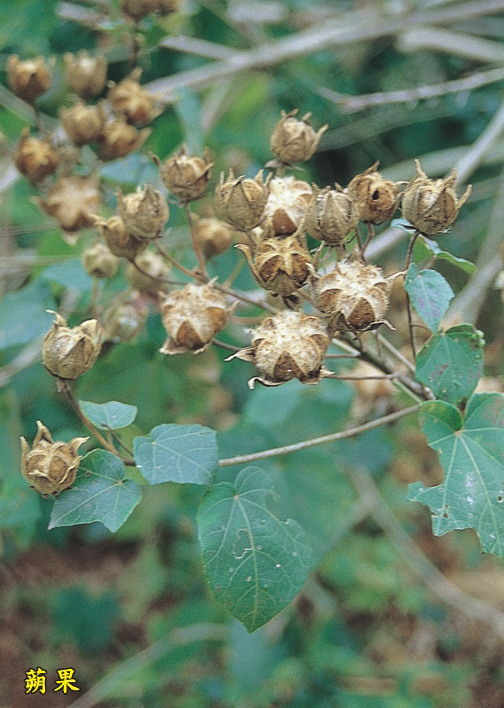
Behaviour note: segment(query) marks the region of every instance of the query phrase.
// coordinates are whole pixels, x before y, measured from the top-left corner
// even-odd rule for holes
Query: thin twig
[[[406,30],[399,35],[396,45],[399,50],[405,52],[416,52],[427,49],[444,52],[483,62],[504,63],[504,48],[501,42],[475,37],[468,34],[429,27],[415,27]]]
[[[244,455],[239,455],[231,458],[227,458],[219,460],[219,466],[228,466],[238,464],[247,463],[280,455],[287,454],[319,445],[353,437],[372,429],[392,423],[408,415],[418,412],[420,405],[416,405],[381,417],[364,424],[342,431],[309,439],[295,443]]]
[[[184,209],[187,219],[190,232],[193,249],[197,259],[200,271],[202,276],[201,280],[208,281],[208,275],[205,260],[195,232],[192,214],[189,204],[190,203],[184,202]]]
[[[413,360],[416,360],[416,348],[414,332],[410,299],[408,292],[405,289],[406,304],[408,323]],[[414,245],[421,232],[416,231],[410,240],[407,253],[405,267],[405,271],[407,272],[411,264]]]
[[[240,347],[235,346],[221,341],[215,338],[213,338],[212,342],[217,346],[234,352],[239,351],[240,351]]]

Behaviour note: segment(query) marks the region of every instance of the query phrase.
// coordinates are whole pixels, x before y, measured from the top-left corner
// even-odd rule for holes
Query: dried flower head
[[[76,175],[70,175],[59,178],[43,199],[36,201],[46,213],[55,218],[64,230],[72,232],[93,224],[92,213],[97,211],[101,202],[97,176],[83,177]]]
[[[334,190],[329,187],[322,189],[313,184],[313,195],[307,213],[305,221],[305,228],[313,237],[332,246],[343,244],[350,233],[354,230],[357,225],[359,217],[354,201],[350,196],[347,189],[343,189],[340,185],[336,184]]]
[[[221,173],[219,183],[216,188],[215,199],[216,210],[221,218],[239,230],[246,231],[259,225],[263,218],[269,191],[269,177],[264,181],[262,169],[253,179],[242,176],[236,178],[231,169],[227,178]]]
[[[269,193],[264,213],[271,225],[275,234],[279,236],[291,235],[297,231],[302,225],[312,198],[312,188],[308,183],[291,176],[285,177],[273,177],[269,183]]]
[[[130,125],[120,118],[106,123],[98,140],[98,152],[101,159],[106,161],[113,160],[124,157],[134,151],[140,149],[150,134],[152,129],[146,128],[139,131],[134,126]]]
[[[193,229],[196,240],[199,244],[206,259],[222,254],[229,248],[232,242],[234,233],[233,229],[226,223],[213,217],[198,219],[193,225]]]
[[[130,260],[134,259],[137,255],[147,248],[148,244],[148,240],[140,240],[136,238],[127,231],[123,221],[120,216],[113,216],[106,220],[96,215],[91,215],[95,226],[97,226],[109,249],[115,256],[124,257]]]
[[[210,159],[209,149],[205,149],[203,157],[194,156],[190,157],[186,153],[185,147],[182,147],[179,152],[172,156],[162,163],[158,157],[153,155],[154,160],[160,169],[160,176],[168,191],[184,202],[192,201],[200,198],[204,193],[211,177],[211,170],[214,164]]]
[[[87,105],[82,101],[79,100],[72,106],[66,109],[64,108],[60,109],[60,119],[64,129],[69,138],[75,145],[80,146],[96,141],[101,136],[105,123],[105,116],[102,104],[95,105]]]
[[[286,310],[264,320],[254,331],[251,346],[241,350],[228,359],[239,358],[253,363],[262,375],[248,381],[251,388],[256,380],[265,385],[274,386],[296,378],[305,384],[317,384],[326,373],[323,367],[324,358],[330,341],[325,324],[317,317],[296,311]]]
[[[381,269],[373,265],[368,265],[356,260],[347,260],[338,263],[333,271],[322,276],[316,281],[314,289],[314,304],[325,315],[331,331],[339,330],[362,331],[375,328],[382,322],[388,307],[391,287],[391,280],[384,277]]]
[[[199,353],[207,349],[210,345],[214,336],[225,327],[235,307],[228,307],[224,296],[213,287],[211,283],[207,285],[188,284],[183,288],[161,296],[161,312],[163,324],[170,336],[159,351],[164,354],[175,354],[188,352]]]
[[[142,292],[155,296],[160,291],[166,289],[166,283],[162,281],[167,279],[170,270],[163,259],[158,253],[146,252],[141,254],[132,262],[128,266],[126,272],[126,277],[131,287]],[[137,264],[138,268],[134,266]]]
[[[415,160],[417,173],[406,188],[402,198],[402,212],[404,217],[420,232],[427,235],[433,235],[444,231],[455,221],[461,208],[470,195],[472,188],[470,184],[461,197],[457,198],[455,190],[455,184],[457,176],[456,170],[453,170],[450,176],[444,179],[429,179],[422,169],[418,160]]]
[[[355,201],[361,220],[377,224],[391,219],[398,206],[401,189],[404,183],[400,182],[395,183],[385,179],[378,171],[379,162],[376,162],[362,173],[355,176],[348,185],[348,193]]]
[[[140,85],[139,81],[142,71],[140,68],[135,68],[129,76],[117,84],[112,85],[107,95],[114,113],[125,118],[126,122],[136,125],[144,125],[150,123],[153,119],[159,115],[161,111],[155,98],[150,94]]]
[[[14,155],[14,161],[17,168],[32,184],[36,184],[49,175],[54,173],[58,166],[59,162],[59,157],[49,140],[43,140],[29,135],[29,128],[24,128],[22,134]]]
[[[165,199],[161,193],[150,184],[146,184],[143,188],[138,186],[136,192],[124,195],[119,191],[117,195],[118,201],[118,209],[128,233],[140,240],[152,240],[158,238],[165,223],[169,217],[169,209]]]
[[[150,14],[156,11],[157,9],[158,0],[121,0],[121,9],[126,15],[136,21],[137,21]]]
[[[41,95],[47,91],[51,84],[51,73],[42,56],[29,60],[21,61],[17,55],[10,55],[7,62],[7,74],[8,82],[13,92],[20,98],[30,103],[32,103]]]
[[[144,297],[134,292],[131,297],[125,302],[114,303],[104,312],[103,317],[104,341],[121,342],[126,341],[130,341],[143,330],[147,319],[149,310]]]
[[[282,112],[282,117],[275,127],[272,134],[270,142],[270,146],[273,153],[280,162],[288,164],[305,161],[311,158],[317,148],[323,133],[327,130],[328,126],[326,124],[316,132],[311,125],[309,121],[312,113],[308,113],[300,119],[296,118],[298,108],[288,113]]]
[[[295,236],[289,236],[283,239],[275,238],[266,239],[259,243],[252,253],[251,248],[245,244],[239,244],[235,247],[244,253],[254,276],[260,286],[276,294],[286,297],[291,295],[304,285],[309,275],[310,256]]]
[[[57,313],[53,313],[55,316],[55,320],[51,328],[45,336],[42,349],[42,360],[45,367],[51,374],[58,378],[74,380],[87,371],[93,366],[101,350],[101,328],[96,319],[86,320],[78,326],[73,328],[68,327],[63,317]]]
[[[83,251],[82,256],[82,260],[83,266],[87,273],[93,277],[100,278],[109,278],[114,276],[117,271],[118,265],[118,259],[104,243],[98,241]]]
[[[57,494],[74,483],[81,458],[77,453],[78,449],[89,437],[77,437],[66,443],[54,441],[48,428],[37,420],[37,433],[33,441],[31,449],[25,438],[21,436],[21,470],[24,477],[34,489],[44,495]]]
[[[65,71],[65,78],[71,90],[78,94],[81,98],[86,99],[98,95],[103,91],[106,82],[107,64],[103,56],[92,57],[85,51],[81,51],[76,55],[69,53],[64,53]]]

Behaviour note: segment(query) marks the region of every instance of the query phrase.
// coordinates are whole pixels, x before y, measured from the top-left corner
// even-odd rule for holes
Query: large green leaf
[[[150,484],[157,484],[169,481],[181,483],[206,484],[210,482],[211,472],[216,468],[218,461],[218,451],[215,431],[200,425],[188,425],[162,424],[152,429],[150,435],[134,438],[134,456],[138,468]]]
[[[49,528],[89,523],[98,521],[105,525],[110,531],[115,532],[122,526],[141,499],[141,490],[138,484],[125,476],[125,468],[122,462],[113,454],[104,450],[94,450],[84,457],[81,461],[76,481],[72,487],[62,492],[55,501],[50,518]]]
[[[413,251],[413,260],[416,263],[432,258],[443,260],[460,269],[465,273],[470,274],[474,272],[476,268],[475,264],[463,258],[454,255],[444,250],[434,241],[421,234],[416,240]]]
[[[304,532],[298,523],[291,519],[283,521],[268,507],[268,500],[277,498],[270,474],[261,468],[247,467],[240,472],[234,484],[223,482],[214,486],[203,498],[197,516],[198,530],[206,576],[215,596],[249,631],[253,631],[268,621],[292,600],[302,587],[313,560],[313,556]]]
[[[452,299],[454,296],[454,292],[444,277],[436,271],[428,269],[419,270],[413,262],[406,273],[405,287],[414,308],[432,332],[437,331]]]
[[[82,410],[89,420],[100,429],[107,430],[114,430],[124,428],[128,426],[134,421],[138,411],[137,407],[119,402],[115,401],[110,401],[103,404],[98,404],[87,401],[79,401]]]
[[[444,482],[434,487],[426,487],[420,482],[409,485],[408,500],[424,503],[431,509],[434,535],[442,535],[454,529],[474,528],[485,551],[504,556],[504,395],[500,393],[480,393],[472,396],[467,405],[464,420],[456,407],[441,401],[426,402],[420,408],[420,423],[431,447],[439,454],[445,475]]]
[[[45,311],[49,309],[56,309],[55,302],[51,295],[49,286],[38,279],[16,292],[8,293],[2,300],[2,305],[0,309],[0,349],[26,343],[41,334],[45,333],[50,327],[53,316]]]
[[[464,402],[474,390],[483,372],[483,350],[484,342],[482,333],[469,324],[460,324],[430,338],[418,354],[416,361],[416,376],[419,381],[429,387],[437,397],[452,403]]]

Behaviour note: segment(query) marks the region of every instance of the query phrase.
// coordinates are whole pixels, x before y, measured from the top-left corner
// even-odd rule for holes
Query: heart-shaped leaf
[[[413,262],[409,268],[405,280],[405,287],[414,308],[432,332],[437,331],[453,297],[454,293],[446,279],[438,272],[430,269],[419,270]]]
[[[55,501],[50,518],[49,529],[57,527],[89,523],[98,521],[105,525],[110,531],[115,532],[122,526],[141,499],[141,490],[139,485],[131,479],[126,478],[124,464],[113,454],[104,450],[94,450],[82,459],[74,485],[60,494]]]
[[[470,324],[461,324],[435,335],[429,339],[418,354],[416,361],[416,376],[419,381],[430,388],[438,398],[454,403],[463,402],[472,394],[483,372],[483,351],[484,341],[481,333]]]
[[[444,250],[434,241],[421,234],[416,240],[413,251],[413,260],[416,263],[432,258],[444,260],[468,274],[473,273],[476,268],[475,264],[463,258],[454,255]]]
[[[441,401],[426,402],[420,408],[420,423],[430,446],[439,454],[445,475],[444,481],[436,487],[426,487],[420,482],[409,485],[408,499],[426,504],[432,511],[432,527],[435,535],[442,535],[454,529],[474,528],[485,551],[504,556],[504,395],[500,393],[480,393],[472,396],[467,404],[464,420],[456,407]]]
[[[200,425],[188,425],[162,424],[152,429],[149,436],[142,436],[134,438],[134,456],[138,468],[146,479],[151,485],[169,481],[181,483],[206,484],[210,483],[211,473],[218,465],[218,451],[215,431]]]
[[[302,587],[313,561],[312,553],[303,530],[297,522],[291,519],[283,521],[268,508],[269,499],[276,496],[270,474],[261,468],[247,467],[240,472],[234,484],[226,482],[219,483],[209,490],[202,500],[197,517],[199,538],[202,547],[205,572],[214,596],[251,632],[268,621],[292,600]]]
[[[113,430],[124,428],[131,424],[135,420],[138,410],[136,406],[121,403],[113,400],[103,404],[98,404],[87,401],[79,401],[82,410],[87,417],[96,427],[106,430],[108,429]]]

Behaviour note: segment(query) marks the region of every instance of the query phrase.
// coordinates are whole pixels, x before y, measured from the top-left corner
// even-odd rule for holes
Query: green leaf
[[[54,264],[44,269],[41,274],[41,278],[55,282],[69,289],[84,292],[91,290],[93,283],[93,279],[85,270],[80,259],[70,259],[63,262]]]
[[[419,270],[413,262],[406,273],[405,287],[414,308],[432,332],[437,331],[451,301],[454,296],[454,292],[444,277],[436,271],[428,269]]]
[[[467,274],[473,273],[476,269],[475,264],[463,258],[458,257],[446,251],[442,250],[436,242],[422,235],[416,239],[413,251],[413,259],[416,264],[424,260],[432,258],[436,258],[447,261]]]
[[[430,388],[438,398],[454,403],[464,402],[474,390],[483,372],[483,350],[484,342],[482,333],[469,324],[460,324],[430,338],[417,355],[416,364],[416,376],[419,381]]]
[[[464,421],[459,411],[453,405],[439,401],[423,403],[420,410],[420,423],[431,448],[438,452],[445,475],[444,481],[436,487],[426,487],[420,482],[409,485],[408,500],[426,504],[432,511],[432,527],[435,535],[442,535],[454,529],[474,528],[485,551],[504,556],[504,395],[500,393],[480,393],[472,396],[468,402]]]
[[[46,332],[50,327],[53,316],[45,311],[49,309],[56,309],[55,303],[51,295],[49,285],[37,280],[16,292],[10,293],[4,296],[0,310],[0,349],[27,343],[36,337]]]
[[[110,401],[103,404],[98,404],[87,401],[79,401],[82,410],[89,420],[97,427],[103,430],[114,430],[124,428],[131,424],[134,421],[138,411],[137,407],[119,402],[115,401]]]
[[[173,108],[182,125],[184,134],[184,141],[189,155],[198,155],[202,156],[204,143],[204,134],[201,117],[201,105],[199,99],[195,93],[186,88],[181,88],[177,90],[177,100],[174,104]]]
[[[49,529],[61,526],[100,522],[113,532],[117,531],[125,522],[141,499],[141,489],[137,483],[126,478],[124,464],[113,454],[104,450],[94,450],[84,457],[81,461],[76,481],[72,487],[62,492],[55,501],[50,518]]]
[[[150,435],[134,438],[134,456],[138,468],[150,484],[158,484],[163,482],[172,481],[180,483],[209,484],[212,472],[218,464],[218,451],[215,431],[200,425],[188,425],[162,424],[152,429]]]
[[[210,586],[217,600],[225,605],[234,617],[241,621],[250,632],[267,622],[292,600],[302,587],[313,561],[313,555],[300,524],[291,519],[282,522],[268,507],[268,500],[277,498],[270,474],[264,470],[256,467],[247,467],[240,472],[234,484],[223,482],[216,485],[204,496],[197,514],[198,531],[203,553],[204,568]]]

